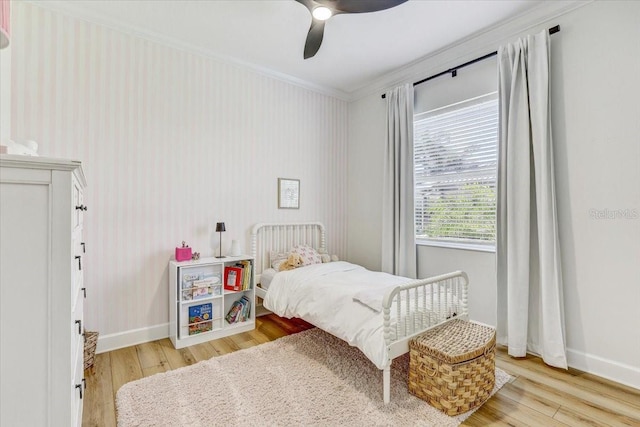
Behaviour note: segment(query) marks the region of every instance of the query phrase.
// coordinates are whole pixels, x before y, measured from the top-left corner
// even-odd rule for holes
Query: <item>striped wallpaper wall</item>
[[[87,328],[98,330],[102,335],[118,334],[168,323],[168,261],[175,247],[184,239],[203,256],[211,256],[218,243],[214,222],[226,222],[223,245],[227,250],[232,239],[239,239],[246,253],[250,226],[258,222],[319,220],[327,225],[329,251],[344,257],[346,250],[346,196],[347,106],[346,102],[219,60],[176,49],[22,2],[14,2],[12,36],[12,137],[37,140],[40,155],[82,160],[89,187],[86,196],[85,236],[88,252],[85,278],[88,291],[86,310]],[[277,177],[301,179],[301,206],[299,210],[277,210]]]

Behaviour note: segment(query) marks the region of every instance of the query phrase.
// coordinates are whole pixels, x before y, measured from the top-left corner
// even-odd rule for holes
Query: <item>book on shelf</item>
[[[197,333],[207,332],[212,330],[212,322],[213,310],[212,303],[203,303],[205,304],[193,305],[188,308],[189,317],[188,318],[188,323],[189,335],[199,334]]]
[[[190,325],[189,326],[189,335],[194,335],[205,332],[208,332],[212,330],[212,322],[204,322],[206,323],[201,323]]]
[[[248,297],[243,295],[239,300],[235,300],[224,319],[230,324],[246,321],[250,317],[251,303]]]
[[[200,272],[198,273],[187,273],[182,276],[182,289],[188,289],[194,287],[198,287],[208,285],[218,284],[222,281],[219,273],[204,273]]]
[[[236,266],[240,267],[244,270],[243,271],[242,290],[247,290],[251,288],[251,270],[252,266],[250,261],[248,260],[244,260],[237,263]]]
[[[183,301],[187,301],[208,298],[217,295],[221,295],[221,282],[219,273],[200,273],[187,273],[182,276],[182,287],[181,298]]]
[[[231,266],[226,266],[224,270],[224,278],[225,276],[224,284],[224,288],[228,290],[236,291],[240,291],[242,288],[243,272],[243,268],[239,267]]]
[[[182,300],[188,301],[189,300],[194,300],[206,298],[214,296],[214,290],[215,286],[212,280],[206,279],[196,280],[192,282],[192,286],[182,290]]]

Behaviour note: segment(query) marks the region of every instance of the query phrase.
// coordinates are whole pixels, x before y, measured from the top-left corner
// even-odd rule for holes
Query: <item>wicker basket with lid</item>
[[[413,338],[410,343],[409,391],[429,403],[436,408],[451,416],[466,412],[484,403],[492,392],[495,382],[495,328],[470,322],[455,319]]]

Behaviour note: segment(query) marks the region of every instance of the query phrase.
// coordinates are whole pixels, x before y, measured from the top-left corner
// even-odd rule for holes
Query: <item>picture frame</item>
[[[278,178],[278,209],[299,209],[300,193],[300,179]]]
[[[224,289],[232,291],[240,291],[242,287],[242,281],[243,269],[238,267],[226,266],[224,270],[225,281],[224,282]]]

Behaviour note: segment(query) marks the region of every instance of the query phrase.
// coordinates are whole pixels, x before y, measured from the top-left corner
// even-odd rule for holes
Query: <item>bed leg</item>
[[[384,404],[388,404],[390,401],[390,364],[383,369],[383,398]]]

